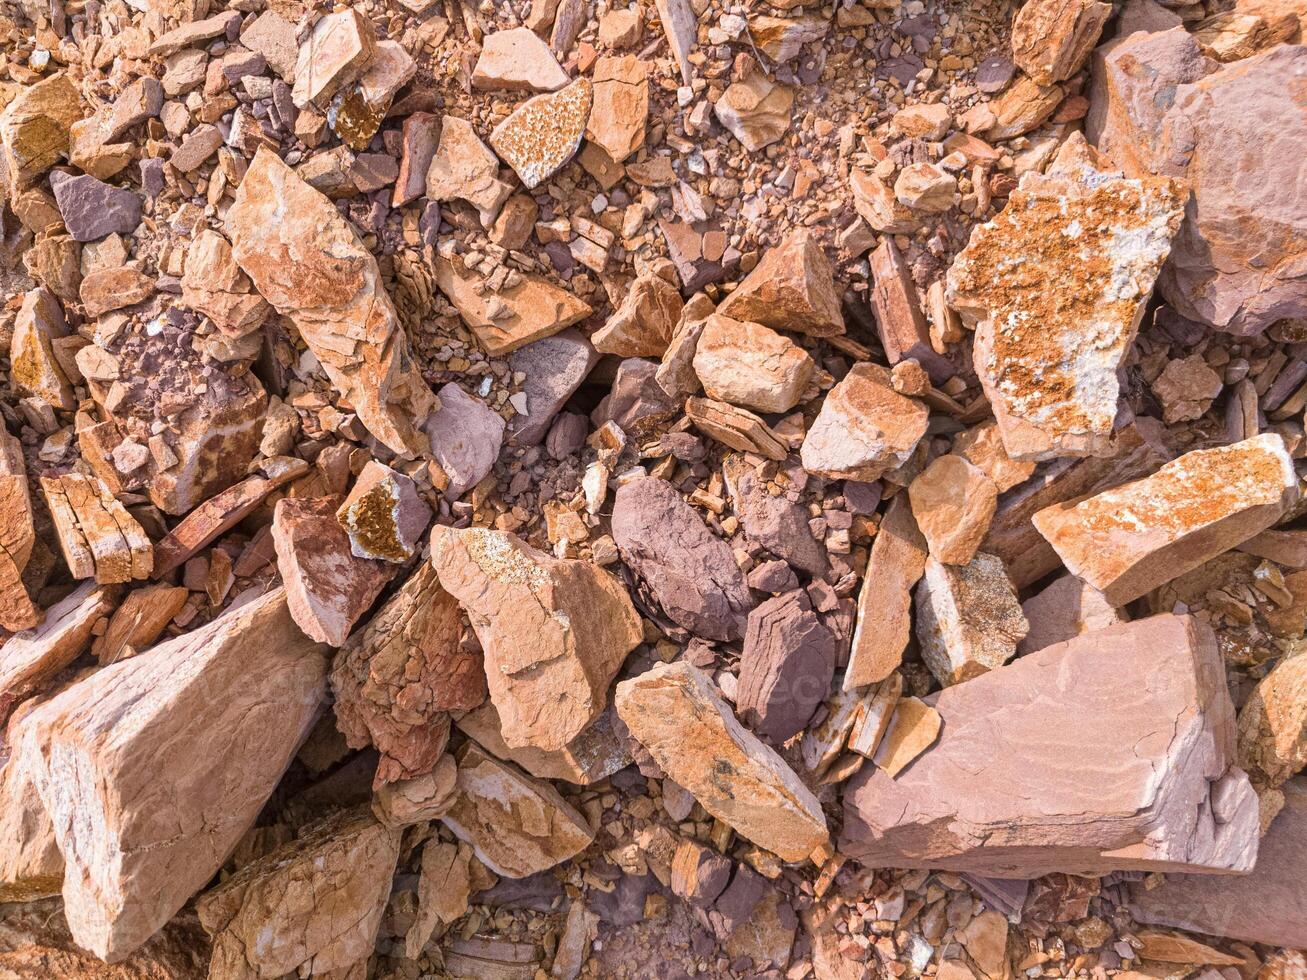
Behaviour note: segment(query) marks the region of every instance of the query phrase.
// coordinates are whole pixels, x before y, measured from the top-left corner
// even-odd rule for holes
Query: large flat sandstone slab
[[[940,868],[1003,878],[1030,878],[1053,872],[1100,874],[1115,870],[1248,872],[1257,857],[1258,803],[1246,775],[1235,766],[1234,715],[1214,634],[1207,626],[1188,616],[1163,615],[1087,634],[1038,652],[930,697],[943,722],[939,741],[893,779],[878,768],[864,768],[848,785],[840,850],[870,867]]]

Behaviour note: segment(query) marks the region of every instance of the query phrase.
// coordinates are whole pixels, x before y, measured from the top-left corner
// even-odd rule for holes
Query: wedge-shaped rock
[[[324,110],[332,95],[357,78],[375,55],[377,47],[376,31],[371,22],[358,10],[346,8],[338,12],[328,14],[317,21],[298,51],[292,97],[295,106],[301,109],[313,102]]]
[[[532,746],[510,748],[503,740],[499,716],[493,702],[487,699],[482,705],[458,718],[456,724],[459,729],[494,756],[519,766],[532,776],[549,780],[563,780],[580,785],[588,785],[613,774],[631,763],[632,759],[625,740],[618,736],[614,726],[615,712],[611,706],[562,749],[546,751]]]
[[[486,36],[472,75],[472,86],[479,91],[502,89],[535,92],[555,91],[565,86],[570,80],[543,39],[527,27],[492,32]]]
[[[433,567],[424,562],[364,628],[353,634],[335,657],[331,675],[337,724],[352,749],[374,744],[382,756],[375,775],[378,783],[411,778],[430,771],[445,748],[448,735],[447,711],[474,708],[484,700],[487,687],[479,656],[461,647],[462,620],[456,599],[442,588]]]
[[[441,124],[439,143],[426,171],[426,194],[433,201],[462,199],[477,209],[483,226],[490,227],[504,203],[512,195],[512,185],[498,179],[499,162],[492,151],[481,141],[470,122],[455,116],[445,116]]]
[[[70,127],[83,115],[84,107],[76,86],[69,75],[61,73],[21,89],[0,113],[0,148],[3,152],[3,166],[11,196],[29,185],[68,152]]]
[[[420,427],[435,406],[435,399],[411,357],[406,337],[373,256],[363,245],[356,232],[324,195],[310,187],[273,152],[261,146],[240,184],[225,220],[236,261],[275,310],[291,319],[341,395],[352,405],[360,420],[377,439],[394,452],[405,458],[427,454],[430,445]]]
[[[1286,804],[1261,841],[1256,866],[1250,875],[1233,877],[1196,874],[1167,874],[1162,882],[1144,881],[1130,885],[1130,909],[1137,921],[1170,926],[1242,941],[1295,948],[1307,948],[1307,909],[1302,900],[1302,885],[1307,872],[1307,780],[1296,780],[1284,785]]]
[[[53,341],[67,335],[68,329],[63,312],[54,294],[43,286],[26,293],[14,324],[11,346],[11,377],[21,389],[58,410],[70,411],[77,406],[71,386],[63,369],[54,355]]]
[[[115,584],[149,577],[153,569],[153,545],[141,526],[108,491],[99,479],[68,472],[60,477],[41,477],[43,494],[49,509],[62,553],[73,578],[94,578],[99,584]]]
[[[801,231],[794,233],[778,246],[767,251],[759,263],[717,309],[724,316],[815,336],[828,336],[845,333],[839,294],[835,284],[833,269],[816,239]]]
[[[764,412],[775,413],[787,412],[798,403],[812,377],[815,366],[810,356],[790,339],[760,324],[741,321],[717,314],[708,317],[697,345],[693,366],[709,397]]]
[[[35,530],[29,486],[21,442],[0,427],[0,626],[13,632],[29,629],[40,622],[41,613],[31,600],[21,576],[29,561],[35,541]]]
[[[1038,460],[1064,456],[1111,455],[1111,437],[1120,391],[1117,371],[1133,342],[1153,286],[1182,220],[1187,191],[1182,183],[1168,178],[1131,179],[1095,168],[1082,137],[1071,138],[1048,173],[1028,172],[997,219],[976,227],[948,274],[948,302],[976,327],[974,364],[993,408],[1009,457]]]
[[[191,593],[184,587],[158,583],[133,589],[126,594],[122,603],[114,611],[103,634],[95,637],[90,651],[102,667],[136,655],[154,643],[172,619],[180,613]]]
[[[122,959],[159,929],[216,872],[259,813],[318,716],[326,695],[326,650],[306,638],[292,621],[281,589],[230,611],[204,627],[102,670],[64,691],[32,714],[40,757],[33,776],[67,864],[63,892],[68,923],[77,942],[109,963]]]
[[[1281,661],[1261,680],[1245,702],[1239,714],[1239,761],[1258,788],[1275,789],[1307,766],[1307,657],[1297,654]]]
[[[927,698],[943,718],[940,739],[895,778],[864,768],[848,785],[840,850],[870,867],[941,868],[1001,878],[1030,878],[1053,872],[1100,874],[1114,870],[1245,872],[1253,868],[1257,847],[1257,801],[1245,774],[1234,766],[1234,715],[1214,634],[1206,625],[1188,616],[1163,615],[1096,632],[1046,649]]]
[[[907,462],[927,428],[930,411],[919,402],[893,390],[889,371],[880,365],[863,362],[856,364],[827,395],[801,446],[800,453],[804,469],[834,479],[851,479],[870,482]]]
[[[447,754],[440,758],[430,772],[414,778],[380,785],[375,789],[372,806],[374,813],[386,826],[403,827],[437,819],[446,813],[453,802],[456,789],[457,767],[453,757]]]
[[[623,585],[601,567],[584,561],[555,559],[525,544],[512,533],[476,528],[458,530],[438,525],[432,532],[431,559],[442,584],[466,610],[484,649],[489,692],[499,714],[503,739],[511,747],[532,746],[549,751],[563,748],[605,709],[608,686],[628,654],[641,641],[643,628]]]
[[[753,413],[721,401],[699,397],[690,397],[685,401],[684,409],[686,416],[698,429],[717,441],[738,451],[756,453],[769,459],[780,461],[786,458],[788,450],[775,433],[762,419]]]
[[[592,338],[596,350],[625,357],[661,357],[669,347],[683,307],[681,295],[672,283],[654,273],[646,273],[632,282],[621,303],[604,325]]]
[[[233,980],[250,980],[296,974],[319,975],[351,967],[371,955],[390,891],[400,849],[400,832],[380,824],[366,808],[340,811],[306,828],[297,839],[248,864],[197,900],[196,911],[214,943],[209,976]]]
[[[1033,515],[1034,525],[1056,551],[1069,570],[1102,592],[1109,604],[1119,607],[1231,548],[1278,522],[1299,497],[1298,478],[1281,436],[1267,432],[1225,447],[1192,451],[1162,466],[1153,475],[1079,501],[1056,504]]]
[[[916,592],[917,632],[923,660],[943,686],[957,684],[1003,665],[1015,654],[1019,642],[1027,633],[1029,626],[1001,560],[981,552],[967,565],[946,565],[932,556],[926,560],[924,580]]]
[[[478,859],[497,874],[512,878],[523,878],[562,863],[586,848],[595,837],[582,815],[550,785],[527,775],[509,763],[499,761],[469,740],[457,752],[458,774],[455,800],[442,820],[459,839],[471,844]]]
[[[1012,31],[1013,58],[1017,65],[1039,84],[1044,85],[1067,80],[1083,67],[1097,42],[1106,21],[1113,15],[1112,4],[1090,0],[1028,0],[1013,20]]]
[[[796,590],[761,603],[749,616],[740,663],[736,704],[741,719],[752,729],[774,744],[780,745],[803,729],[827,693],[834,671],[837,648],[836,636],[819,620],[805,592]]]
[[[237,338],[242,337],[259,328],[270,313],[269,305],[254,289],[249,279],[236,263],[230,243],[217,231],[206,229],[194,240],[187,253],[184,271],[181,282],[183,304],[206,316],[226,335]]]
[[[62,883],[64,863],[54,837],[53,825],[39,797],[32,776],[35,745],[28,736],[33,727],[26,723],[27,715],[36,702],[29,702],[11,719],[0,746],[0,805],[0,903],[22,902],[59,895]]]
[[[601,57],[595,63],[593,77],[593,107],[586,130],[586,139],[603,149],[615,163],[622,163],[644,144],[646,122],[649,112],[648,64],[633,56],[620,57]]]
[[[668,776],[693,795],[710,814],[727,823],[745,838],[789,861],[803,861],[830,839],[820,804],[776,752],[742,727],[706,673],[684,662],[660,665],[617,686],[616,711],[629,730]]]
[[[490,138],[491,145],[500,158],[512,168],[528,189],[533,189],[561,169],[577,151],[589,119],[593,98],[592,83],[582,76],[559,91],[538,95],[526,101],[495,127]]]
[[[337,512],[337,518],[349,536],[352,553],[357,557],[375,559],[401,564],[413,556],[432,517],[431,509],[418,493],[413,479],[371,459],[359,475],[350,493]]]

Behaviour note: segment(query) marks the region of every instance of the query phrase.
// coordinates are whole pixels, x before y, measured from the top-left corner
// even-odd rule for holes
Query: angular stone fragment
[[[761,418],[748,411],[723,402],[705,398],[691,397],[686,400],[684,407],[686,417],[695,427],[717,441],[741,452],[751,452],[776,461],[784,460],[788,454],[787,448]]]
[[[186,588],[157,584],[134,589],[126,594],[122,603],[114,610],[104,634],[95,637],[90,650],[102,667],[133,656],[151,646],[167,626],[182,610],[190,593]]]
[[[938,710],[917,698],[909,697],[899,699],[874,752],[873,761],[891,779],[895,778],[933,745],[939,736],[941,725],[941,719]]]
[[[1247,872],[1257,856],[1257,802],[1245,775],[1234,766],[1233,712],[1215,639],[1208,626],[1186,616],[1162,615],[1086,635],[1035,653],[928,698],[944,722],[938,742],[896,778],[866,767],[852,779],[844,796],[845,822],[840,851],[871,867],[927,867],[972,872],[998,878],[1028,878],[1050,873],[1099,874],[1114,870]]]
[[[442,293],[449,299],[489,355],[502,356],[532,342],[554,335],[589,316],[593,311],[590,306],[569,292],[542,278],[524,275],[516,285],[491,292],[485,288],[485,280],[477,273],[464,267],[459,260],[446,259],[437,255],[434,264],[435,280]]]
[[[352,404],[360,420],[378,440],[404,458],[428,453],[430,444],[419,428],[435,406],[433,395],[411,358],[406,336],[383,284],[377,262],[329,200],[300,179],[276,154],[261,146],[240,184],[225,220],[236,260],[264,298],[280,313],[290,317],[341,395]]]
[[[349,536],[351,551],[356,557],[381,560],[402,564],[415,553],[432,516],[431,509],[419,494],[412,479],[374,460],[369,460],[335,516]]]
[[[1307,659],[1298,654],[1281,661],[1256,686],[1241,709],[1238,720],[1239,738],[1239,762],[1258,788],[1275,789],[1302,770],[1307,763]]]
[[[375,779],[377,784],[413,778],[430,771],[445,748],[448,737],[447,711],[474,708],[485,699],[486,685],[479,655],[461,647],[462,621],[457,600],[442,588],[433,568],[424,562],[367,624],[348,639],[335,658],[331,674],[338,727],[352,749],[374,744],[381,754]]]
[[[1307,947],[1307,915],[1300,897],[1307,856],[1307,781],[1296,780],[1284,785],[1285,806],[1261,841],[1254,870],[1247,876],[1215,876],[1203,874],[1168,874],[1161,882],[1147,880],[1130,885],[1130,911],[1138,922],[1171,926],[1226,938],[1296,948]]]
[[[526,101],[495,127],[489,141],[495,151],[517,174],[528,190],[533,189],[561,169],[576,153],[590,116],[593,94],[590,79],[578,78],[558,92],[538,95]]]
[[[381,825],[365,808],[340,811],[307,827],[297,839],[244,866],[198,899],[195,908],[205,929],[214,940],[210,974],[235,980],[287,975],[301,970],[312,976],[342,970],[367,959],[373,950],[400,851],[400,833]]]
[[[600,57],[595,64],[593,74],[593,106],[586,129],[586,139],[603,149],[614,163],[620,164],[644,145],[646,120],[649,112],[648,68],[645,62],[633,56],[620,57]]]
[[[762,70],[757,70],[744,79],[732,83],[713,105],[716,119],[752,154],[783,138],[790,127],[796,91],[791,87],[771,80]]]
[[[441,122],[439,143],[426,171],[426,194],[433,201],[460,199],[466,201],[478,210],[483,227],[490,227],[505,201],[512,195],[512,185],[498,179],[499,161],[477,135],[471,123],[463,118],[446,115]]]
[[[443,585],[466,610],[484,649],[489,692],[500,717],[503,740],[511,747],[533,746],[547,751],[560,749],[573,740],[606,707],[608,686],[628,654],[642,639],[641,623],[622,585],[605,570],[585,561],[555,559],[532,548],[510,533],[473,528],[458,531],[439,525],[432,532],[431,559]]]
[[[546,92],[557,91],[569,83],[568,75],[560,66],[546,43],[528,27],[491,32],[485,37],[472,74],[472,86],[481,91],[501,89],[515,91]]]
[[[336,518],[340,498],[287,498],[276,503],[272,528],[279,572],[285,585],[287,602],[296,623],[306,634],[321,642],[337,647],[342,645],[353,626],[372,604],[395,570],[387,563],[357,557],[352,553],[349,536]]]
[[[788,411],[798,403],[813,374],[814,363],[807,353],[787,338],[759,324],[736,320],[720,314],[708,316],[696,349],[693,365],[705,391],[710,397],[765,412],[779,413]]]
[[[668,350],[683,307],[681,295],[675,286],[662,277],[652,273],[646,273],[631,283],[619,306],[600,330],[591,337],[596,350],[625,357],[660,357]]]
[[[1252,13],[1241,13],[1237,9],[1213,15],[1199,22],[1193,32],[1203,51],[1207,56],[1224,63],[1248,58],[1278,43],[1288,40],[1300,30],[1297,18],[1287,12],[1277,19],[1270,20]]]
[[[1192,451],[1164,465],[1153,475],[1076,502],[1055,504],[1033,515],[1034,525],[1056,551],[1069,570],[1102,592],[1109,605],[1121,606],[1277,523],[1299,497],[1298,480],[1281,436],[1267,432],[1228,446]]]
[[[998,491],[1002,493],[1024,482],[1035,472],[1037,464],[1033,462],[1012,460],[1006,453],[997,424],[991,421],[965,430],[954,438],[953,452],[963,457],[983,472],[997,487]]]
[[[1045,85],[1069,79],[1083,67],[1098,40],[1104,25],[1113,13],[1112,5],[1094,0],[1028,0],[1015,17],[1012,26],[1012,48],[1014,62],[1038,84]]]
[[[798,569],[816,577],[824,575],[829,566],[825,549],[814,537],[808,522],[809,514],[806,508],[782,495],[771,494],[754,471],[746,466],[724,465],[723,472],[727,479],[736,515],[749,538]]]
[[[817,16],[806,16],[791,18],[783,18],[766,15],[755,15],[750,17],[748,24],[749,34],[757,48],[778,64],[797,57],[804,45],[822,39],[830,29],[831,24],[828,18]]]
[[[745,633],[738,678],[736,706],[740,719],[753,730],[777,746],[803,729],[827,693],[835,667],[836,637],[825,627],[812,609],[806,593],[798,590],[764,601],[750,613]]]
[[[270,308],[265,300],[255,292],[249,279],[236,263],[230,243],[220,233],[206,228],[192,243],[187,253],[185,268],[181,283],[183,304],[209,318],[225,335],[240,338],[259,328],[270,314]]]
[[[153,569],[152,543],[139,524],[96,478],[73,473],[57,477],[42,477],[41,482],[44,497],[49,508],[60,547],[73,578],[94,578],[99,584],[115,584],[149,577]]]
[[[41,612],[31,601],[21,577],[32,553],[35,540],[35,530],[28,483],[21,442],[0,426],[0,627],[15,633],[39,624]]]
[[[673,623],[697,635],[712,639],[727,640],[742,637],[746,617],[753,604],[746,581],[726,542],[714,536],[693,508],[664,480],[645,477],[620,486],[615,497],[611,526],[613,538],[627,566],[644,581],[662,611]]]
[[[842,688],[846,691],[883,680],[899,666],[910,635],[911,621],[911,591],[924,573],[928,545],[916,525],[906,495],[900,493],[890,503],[873,543],[858,601],[857,622]]]
[[[57,172],[51,175],[51,186],[61,215],[70,235],[78,242],[93,241],[114,233],[127,234],[134,232],[140,222],[142,206],[141,198],[133,191],[108,184],[88,174],[73,176]]]
[[[18,91],[0,114],[0,150],[3,154],[3,168],[6,182],[11,197],[32,183],[66,154],[69,144],[69,128],[83,116],[84,108],[81,97],[71,77],[61,72]]]
[[[996,100],[990,105],[996,121],[981,134],[992,143],[1022,135],[1035,129],[1050,117],[1062,100],[1065,91],[1058,85],[1042,86],[1024,74]]]
[[[709,908],[726,887],[731,877],[732,865],[730,859],[689,839],[680,841],[674,854],[671,869],[671,889],[677,896],[694,905],[704,908]]]
[[[453,757],[447,754],[442,755],[430,772],[418,777],[383,784],[375,788],[372,807],[374,814],[387,826],[404,827],[438,819],[446,813],[453,802],[456,789],[457,767]]]
[[[819,803],[777,753],[741,726],[706,674],[684,662],[660,665],[618,685],[615,704],[620,718],[666,774],[691,793],[708,812],[729,825],[747,839],[789,861],[802,861],[828,842],[828,831]]]
[[[1064,455],[1111,455],[1110,439],[1119,399],[1118,370],[1133,342],[1149,295],[1183,215],[1185,192],[1179,181],[1155,178],[1131,179],[1096,169],[1081,138],[1067,142],[1049,174],[1027,173],[998,219],[978,227],[948,273],[948,302],[976,327],[974,362],[995,413],[1009,457],[1036,461]]]
[[[1018,643],[1030,628],[1000,559],[981,552],[967,565],[946,565],[931,556],[926,562],[923,582],[916,592],[917,630],[923,660],[942,685],[958,684],[1003,665],[1015,654]]]
[[[509,366],[515,374],[523,374],[522,390],[526,400],[526,410],[509,419],[507,429],[511,441],[520,446],[532,446],[542,441],[555,417],[600,359],[590,342],[579,331],[568,329],[515,350],[508,357]]]
[[[688,86],[693,76],[693,66],[688,58],[697,40],[697,18],[689,0],[655,0],[655,4],[664,33],[668,41],[669,47],[679,66],[683,83]]]
[[[459,839],[471,844],[478,859],[495,873],[512,878],[523,878],[552,867],[576,855],[590,844],[594,836],[582,815],[563,799],[551,785],[526,775],[512,765],[493,758],[472,742],[466,742],[457,753],[458,769],[457,796],[442,820]]]
[[[431,839],[423,846],[418,885],[418,910],[416,920],[405,937],[405,953],[408,959],[418,960],[438,923],[451,924],[466,915],[471,889],[470,863],[473,858],[472,847],[462,843],[454,844]]]
[[[469,395],[455,383],[451,382],[441,388],[439,395],[442,406],[430,418],[428,428],[431,434],[432,454],[450,481],[444,492],[449,499],[456,499],[477,484],[490,472],[498,458],[506,426],[504,420],[481,400]]]
[[[906,359],[915,359],[928,373],[933,383],[940,384],[947,380],[954,372],[951,362],[935,352],[931,344],[929,327],[923,314],[910,268],[892,239],[887,237],[868,257],[873,275],[872,305],[876,315],[877,332],[890,364],[896,365]]]
[[[997,487],[984,473],[961,456],[951,454],[936,458],[910,485],[908,492],[917,525],[928,542],[931,555],[940,562],[964,566],[974,557],[987,531],[997,505]]]
[[[435,155],[441,126],[439,120],[435,115],[425,112],[415,112],[405,118],[403,123],[399,169],[391,202],[392,207],[401,207],[425,193],[427,172]]]
[[[900,171],[894,185],[895,195],[899,202],[916,211],[934,214],[948,211],[953,205],[957,187],[957,179],[937,165],[927,162],[920,162],[906,167]]]
[[[319,713],[325,693],[324,648],[306,639],[291,619],[280,588],[144,654],[103,669],[44,704],[31,717],[40,751],[34,779],[67,864],[63,892],[68,923],[77,942],[109,963],[120,960],[151,936],[217,871],[263,807]]]
[[[1110,605],[1097,590],[1072,575],[1063,575],[1041,591],[1023,602],[1021,608],[1030,628],[1026,635],[1018,644],[1017,653],[1024,655],[1096,630],[1121,624],[1128,620],[1122,613]]]
[[[829,391],[801,446],[800,454],[805,470],[834,479],[849,479],[870,482],[907,462],[927,428],[929,412],[920,402],[897,393],[892,386],[889,371],[879,365],[862,362],[855,365],[843,379]]]
[[[816,239],[803,230],[790,235],[779,245],[767,251],[754,269],[719,306],[717,311],[721,315],[778,329],[804,333],[813,336],[823,337],[845,333],[839,293],[835,284],[833,269]]]
[[[376,53],[376,32],[371,22],[358,9],[346,8],[340,11],[325,15],[314,24],[307,39],[300,47],[297,58],[292,98],[295,106],[301,109],[312,103],[324,108],[334,94],[359,76]]]
[[[921,219],[897,199],[891,186],[872,172],[856,168],[850,172],[850,185],[855,210],[872,229],[891,234],[908,234],[914,232],[920,224]]]
[[[848,749],[874,761],[895,716],[895,711],[901,698],[903,687],[902,675],[896,671],[867,691],[859,699],[853,723],[848,734]],[[908,732],[917,731],[919,745],[932,727],[938,734],[938,714],[933,716],[914,707],[906,708],[905,714],[899,717],[901,727],[893,746],[886,749],[881,761],[894,762],[908,758],[909,743]],[[884,765],[891,776],[895,774],[893,765]],[[911,714],[916,713],[916,725]]]
[[[36,748],[28,735],[33,729],[25,720],[30,711],[38,702],[33,701],[19,710],[10,721],[0,741],[0,866],[0,902],[26,902],[41,898],[59,895],[62,883],[64,863],[55,840],[52,823],[37,793],[32,774]]]
[[[53,293],[43,286],[25,293],[15,321],[10,349],[11,377],[21,389],[42,400],[56,410],[70,411],[77,406],[70,383],[54,352],[53,341],[67,335],[68,329],[63,311]]]

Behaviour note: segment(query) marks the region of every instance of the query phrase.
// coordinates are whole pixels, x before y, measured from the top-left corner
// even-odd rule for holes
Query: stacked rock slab
[[[1047,873],[1100,874],[1115,870],[1245,873],[1255,865],[1258,837],[1257,801],[1246,775],[1235,766],[1235,720],[1216,639],[1209,627],[1194,618],[1167,614],[1099,631],[1047,648],[927,698],[944,722],[939,741],[894,779],[879,769],[865,768],[849,782],[844,798],[845,825],[839,849],[869,867],[938,868],[1002,878],[1033,878]]]

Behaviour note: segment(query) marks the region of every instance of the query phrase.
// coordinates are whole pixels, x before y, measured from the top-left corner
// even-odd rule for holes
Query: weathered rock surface
[[[491,90],[498,89],[537,92],[552,92],[564,87],[569,81],[568,75],[560,66],[546,43],[529,28],[523,27],[509,30],[494,31],[486,36],[472,74],[472,85],[479,90]]]
[[[502,738],[510,747],[532,746],[549,751],[563,748],[604,710],[608,686],[628,654],[642,639],[640,621],[623,586],[605,570],[585,561],[556,559],[535,550],[510,533],[473,528],[458,531],[439,525],[432,531],[431,560],[443,585],[466,611],[484,649],[489,692],[500,717]]]
[[[897,693],[892,713],[885,721],[885,728],[877,742],[873,755],[873,762],[891,779],[896,777],[934,744],[939,736],[943,721],[937,709],[917,698],[898,698]],[[866,732],[873,721],[869,712],[863,714],[860,736]],[[875,719],[875,728],[879,728],[879,719]],[[867,750],[857,746],[864,755]]]
[[[494,154],[479,138],[470,122],[459,117],[446,115],[441,123],[439,142],[426,172],[426,195],[434,201],[462,199],[477,209],[483,226],[490,227],[504,203],[512,195],[512,185],[498,179],[499,161]]]
[[[1052,872],[1091,874],[1130,869],[1222,873],[1250,871],[1256,858],[1257,802],[1245,775],[1234,766],[1234,716],[1215,639],[1209,628],[1191,617],[1164,615],[1094,633],[1042,650],[929,698],[944,722],[939,741],[893,780],[879,770],[862,770],[848,783],[841,851],[870,867],[928,867],[973,872],[999,878],[1029,878]]]
[[[1239,738],[1239,762],[1259,789],[1276,789],[1303,769],[1307,762],[1307,659],[1299,654],[1283,659],[1259,682],[1243,705],[1238,718]]]
[[[742,637],[745,618],[753,604],[745,579],[727,544],[712,534],[692,507],[665,481],[649,477],[624,484],[616,493],[612,517],[612,534],[625,563],[641,578],[665,615],[677,626],[710,639],[727,640]]]
[[[760,324],[737,320],[717,313],[706,319],[694,356],[693,365],[707,395],[726,402],[769,413],[788,412],[798,403],[812,377],[815,366],[810,356],[790,339]]]
[[[1058,503],[1033,515],[1034,525],[1057,552],[1069,570],[1102,592],[1107,602],[1117,607],[1184,573],[1275,524],[1298,499],[1298,480],[1280,435],[1265,433],[1222,448],[1192,451],[1162,466],[1154,475],[1076,502]]]
[[[528,189],[533,189],[561,169],[577,151],[590,116],[593,97],[591,81],[583,77],[575,80],[557,92],[535,96],[521,105],[496,126],[490,137],[490,143],[499,157],[513,169]]]
[[[61,72],[19,91],[0,113],[0,148],[3,152],[3,168],[10,193],[15,194],[57,163],[67,152],[69,145],[69,128],[83,115],[84,107],[76,86],[68,74]]]
[[[796,91],[790,86],[774,82],[762,71],[758,70],[741,80],[731,84],[714,104],[714,112],[718,121],[752,154],[781,139],[790,127]]]
[[[479,399],[469,395],[455,383],[451,382],[440,388],[440,407],[429,419],[432,453],[449,481],[443,492],[450,500],[457,499],[482,480],[492,469],[498,457],[506,426],[504,419]]]
[[[932,555],[926,560],[924,578],[916,593],[916,628],[923,660],[943,686],[957,684],[1003,665],[1015,654],[1019,642],[1027,633],[1029,626],[1001,560],[991,555],[979,553],[966,565],[944,564]]]
[[[359,76],[375,55],[377,46],[376,32],[371,22],[359,10],[347,8],[324,16],[314,24],[305,43],[298,49],[292,97],[295,107],[302,109],[312,102],[324,110],[334,94]]]
[[[997,419],[1009,457],[1038,461],[1058,456],[1111,455],[1110,440],[1119,398],[1118,370],[1134,340],[1150,292],[1182,219],[1185,196],[1183,185],[1171,179],[1129,179],[1097,169],[1082,139],[1074,138],[1065,144],[1049,174],[1027,173],[999,218],[978,227],[948,273],[948,302],[976,327],[974,362]]]
[[[1026,635],[1018,644],[1017,653],[1024,655],[1096,630],[1127,622],[1127,616],[1110,605],[1096,589],[1072,575],[1063,575],[1039,592],[1024,601],[1020,607],[1030,627]]]
[[[812,534],[807,510],[784,495],[774,495],[767,490],[754,471],[746,466],[733,467],[725,464],[724,469],[736,514],[750,539],[793,566],[815,577],[823,575],[829,567],[828,557],[822,545]]]
[[[94,674],[42,705],[31,718],[40,752],[34,778],[67,865],[63,893],[69,925],[78,943],[108,962],[120,960],[147,940],[215,873],[254,820],[318,716],[326,692],[324,648],[304,637],[292,620],[280,589],[217,618],[206,626]]]
[[[802,730],[828,692],[835,667],[837,640],[815,614],[805,592],[798,590],[761,602],[749,615],[739,669],[736,704],[740,720],[774,744],[781,744]]]
[[[819,803],[777,753],[743,728],[706,674],[686,663],[663,664],[618,685],[615,704],[622,721],[668,776],[695,796],[705,809],[749,840],[789,861],[802,861],[828,841],[828,831]]]
[[[457,752],[458,772],[456,798],[442,820],[459,839],[471,844],[477,858],[494,872],[512,878],[523,878],[559,864],[586,848],[595,837],[582,815],[547,783],[529,776],[510,764],[496,759],[469,740]]]
[[[661,276],[648,273],[638,277],[630,286],[621,303],[601,329],[593,335],[592,340],[596,350],[625,357],[660,357],[668,350],[684,304],[677,288]]]
[[[510,747],[503,741],[501,721],[493,702],[486,699],[480,706],[460,716],[456,722],[458,728],[492,755],[517,765],[531,775],[542,779],[563,780],[580,785],[587,785],[603,779],[630,764],[632,760],[625,743],[617,734],[614,726],[615,712],[610,706],[562,749],[544,750],[534,746]]]
[[[1085,64],[1098,40],[1106,21],[1113,15],[1113,5],[1095,0],[1028,0],[1014,18],[1012,28],[1013,61],[1038,84],[1045,85],[1069,79]]]
[[[522,388],[526,401],[526,412],[520,412],[508,421],[507,431],[510,440],[518,445],[527,447],[536,445],[544,439],[557,414],[600,359],[599,355],[589,341],[576,330],[568,329],[551,337],[543,338],[513,351],[508,358],[510,368],[525,375]]]
[[[192,309],[206,316],[226,335],[237,338],[242,337],[259,328],[270,313],[268,303],[254,291],[252,283],[236,263],[230,243],[220,233],[206,228],[194,241],[187,253],[185,269],[181,284],[183,302]]]
[[[405,335],[374,258],[329,200],[300,179],[276,154],[261,146],[240,185],[225,220],[237,262],[267,301],[281,314],[290,317],[342,396],[352,404],[361,421],[378,440],[403,458],[428,453],[430,444],[420,428],[435,406],[435,399],[412,360]]]
[[[0,902],[24,902],[60,894],[64,863],[54,836],[53,825],[41,801],[33,780],[36,747],[29,737],[33,727],[24,720],[37,701],[24,706],[11,718],[0,742],[0,825]]]
[[[381,560],[401,564],[415,553],[432,516],[431,509],[419,494],[412,479],[374,460],[370,460],[359,475],[354,486],[337,512],[337,519],[348,534],[352,553],[357,557]]]
[[[18,386],[58,410],[70,411],[77,406],[66,373],[54,355],[53,342],[68,334],[68,327],[62,310],[54,294],[43,286],[25,293],[14,326],[11,344],[11,377]]]
[[[800,453],[805,470],[835,479],[850,479],[871,482],[907,462],[926,430],[930,411],[920,402],[897,393],[892,386],[889,371],[879,365],[864,362],[855,365],[827,395],[816,418],[805,436]]]
[[[964,566],[974,557],[988,529],[997,505],[997,487],[981,470],[959,455],[949,454],[936,459],[910,484],[908,492],[917,525],[928,542],[931,555],[940,562]]]
[[[649,107],[648,65],[634,56],[620,57],[601,57],[596,61],[593,72],[593,106],[586,128],[586,139],[603,149],[614,163],[621,163],[643,146]]]
[[[765,253],[755,268],[719,306],[717,312],[724,316],[769,327],[823,337],[845,333],[839,293],[835,285],[833,269],[815,238],[804,232],[796,232]]]
[[[121,583],[150,577],[153,567],[153,549],[150,540],[139,524],[96,477],[67,472],[61,476],[41,478],[42,492],[49,509],[58,541],[70,574],[76,579],[93,578],[100,584]]]
[[[400,833],[379,823],[366,808],[341,811],[306,828],[299,838],[250,863],[199,898],[195,906],[205,929],[214,938],[210,975],[241,980],[292,974],[321,975],[353,966],[371,954],[386,905],[400,849]]]

